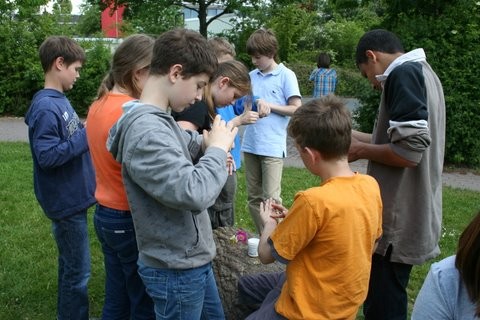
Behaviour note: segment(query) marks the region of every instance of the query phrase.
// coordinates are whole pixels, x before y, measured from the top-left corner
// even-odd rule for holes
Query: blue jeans
[[[225,318],[223,309],[216,284],[211,263],[195,268],[185,270],[165,269],[151,268],[146,266],[139,260],[139,273],[147,289],[148,294],[153,298],[155,305],[156,320],[165,319],[187,320],[206,319],[223,319]]]
[[[98,205],[97,205],[94,217],[94,224],[96,233],[102,247],[106,275],[105,286],[105,300],[102,315],[102,320],[126,320],[155,319],[154,308],[153,302],[146,292],[145,288],[142,281],[137,272],[138,268],[137,266],[138,252],[132,217],[129,211],[122,211]]]
[[[58,260],[58,283],[57,316],[58,320],[89,320],[89,310],[88,291],[87,286],[90,275],[90,258],[87,219],[87,210],[83,210],[71,216],[57,220],[52,220],[52,232],[56,241],[59,253]]]

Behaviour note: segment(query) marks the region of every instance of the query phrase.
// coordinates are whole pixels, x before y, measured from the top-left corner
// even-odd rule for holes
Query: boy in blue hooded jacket
[[[90,258],[87,228],[87,209],[96,202],[94,197],[95,183],[94,172],[88,149],[85,128],[63,92],[72,89],[86,56],[83,50],[73,39],[61,36],[53,36],[46,39],[40,47],[39,54],[45,77],[44,88],[35,94],[25,118],[25,122],[28,126],[28,133],[33,162],[34,190],[38,201],[46,215],[52,222],[52,230],[58,249],[58,286],[57,319],[88,320],[89,316],[87,284],[90,274]]]

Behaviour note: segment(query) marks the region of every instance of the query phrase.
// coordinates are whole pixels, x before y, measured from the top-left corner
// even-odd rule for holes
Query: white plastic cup
[[[249,238],[248,241],[248,256],[253,257],[257,257],[258,255],[258,251],[259,239],[257,238]]]

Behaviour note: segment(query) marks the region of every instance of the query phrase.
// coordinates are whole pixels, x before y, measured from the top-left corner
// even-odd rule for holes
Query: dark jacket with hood
[[[78,116],[63,93],[53,89],[43,89],[36,93],[32,100],[31,105],[25,117],[25,122],[28,126],[28,133],[33,162],[34,187],[35,195],[48,218],[57,220],[69,216],[86,209],[93,205],[96,201],[94,197],[95,185],[94,171],[88,148],[85,129]]]

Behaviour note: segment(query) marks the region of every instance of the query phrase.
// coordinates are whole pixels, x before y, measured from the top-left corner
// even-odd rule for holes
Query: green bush
[[[309,76],[315,66],[314,64],[310,64],[302,62],[294,62],[290,63],[285,63],[286,66],[295,72],[299,86],[302,96],[312,96],[313,90],[313,82],[309,80]]]
[[[451,2],[440,2],[435,5],[435,10],[408,12],[396,14],[394,20],[388,20],[390,28],[399,35],[403,42],[406,50],[423,47],[427,55],[427,59],[442,81],[446,103],[446,142],[445,163],[450,164],[480,167],[480,115],[479,111],[480,101],[478,93],[480,86],[480,79],[477,74],[480,67],[480,60],[477,55],[480,50],[480,2],[466,0],[459,0]]]
[[[37,43],[35,36],[31,31],[31,25],[26,21],[21,21],[14,23],[10,21],[4,21],[0,23],[0,43],[2,43],[2,50],[0,50],[0,59],[2,63],[0,70],[0,98],[2,102],[0,105],[0,113],[4,115],[23,115],[27,109],[33,95],[42,84],[43,80],[41,66],[38,62]]]
[[[73,89],[67,92],[67,95],[72,105],[81,118],[82,117],[86,116],[89,107],[97,95],[98,88],[109,69],[111,56],[109,45],[100,39],[96,41],[80,41],[80,43],[86,52],[86,61],[80,73],[80,77],[77,81]]]
[[[361,76],[360,72],[356,69],[338,68],[337,73],[339,79],[337,89],[337,95],[345,97],[349,97],[358,99],[361,107],[355,110],[353,114],[353,118],[355,122],[356,129],[365,132],[372,132],[380,100],[380,91],[374,90],[368,80]]]
[[[35,14],[35,7],[18,5],[18,13],[17,17],[12,11],[17,7],[0,7],[0,14],[2,18],[0,22],[0,43],[2,43],[2,50],[0,50],[0,59],[3,63],[0,69],[0,98],[2,102],[0,106],[0,115],[24,116],[31,102],[33,95],[43,87],[44,77],[38,55],[38,49],[44,39],[51,35],[63,35],[72,36],[71,26],[59,22],[60,16],[45,14],[41,15]],[[111,56],[109,47],[100,41],[85,41],[80,44],[86,49],[87,61],[82,69],[80,78],[76,83],[74,89],[67,94],[77,112],[81,116],[85,116],[88,107],[95,97],[99,85],[109,67],[109,61]]]

